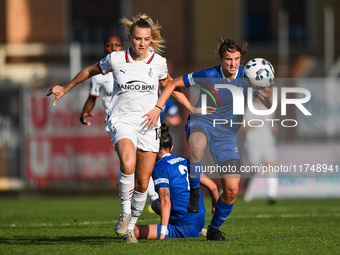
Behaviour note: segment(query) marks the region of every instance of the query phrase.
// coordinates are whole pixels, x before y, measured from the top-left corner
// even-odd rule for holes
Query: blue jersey
[[[187,159],[176,155],[166,154],[155,164],[152,176],[154,180],[155,188],[157,191],[160,188],[165,187],[170,189],[171,210],[170,215],[169,224],[178,225],[189,224],[205,214],[206,211],[204,205],[202,195],[201,193],[200,196],[199,213],[187,213],[187,204],[189,200],[190,192],[190,187],[188,174],[187,167]]]
[[[217,66],[209,69],[206,69],[183,76],[183,81],[186,87],[197,86],[200,88],[200,96],[196,107],[201,107],[201,95],[210,92],[210,95],[207,95],[207,105],[218,108],[213,114],[201,115],[190,115],[189,117],[192,123],[196,119],[208,126],[212,127],[216,137],[231,137],[235,136],[241,124],[233,124],[236,123],[241,123],[243,119],[243,115],[233,115],[233,96],[229,89],[223,88],[216,89],[215,84],[228,84],[236,86],[243,92],[245,104],[247,101],[247,86],[243,81],[243,67],[239,67],[236,77],[230,81],[227,80],[222,72],[222,66]],[[213,126],[213,119],[228,120],[228,124],[221,124]],[[254,91],[253,94],[256,98],[258,95],[258,91]],[[218,94],[217,96],[214,90],[215,90]],[[232,122],[232,126],[229,124]]]

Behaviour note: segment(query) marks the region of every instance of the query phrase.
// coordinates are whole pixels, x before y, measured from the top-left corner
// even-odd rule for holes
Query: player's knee
[[[222,193],[222,197],[223,199],[226,203],[230,203],[235,200],[236,197],[238,193],[238,187],[235,186],[235,187],[228,188],[225,192]]]
[[[193,144],[195,145],[190,145],[190,160],[196,162],[200,161],[203,157],[204,156],[204,152],[205,148],[201,148],[203,147],[197,144]]]
[[[143,193],[147,191],[149,182],[145,182],[136,180],[135,185],[135,190],[141,193]]]
[[[123,174],[129,175],[134,173],[135,169],[135,165],[136,165],[135,161],[130,159],[128,159],[121,161],[120,168],[120,169]]]

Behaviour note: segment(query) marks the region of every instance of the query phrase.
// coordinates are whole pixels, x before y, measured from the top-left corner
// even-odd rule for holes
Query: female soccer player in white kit
[[[126,51],[113,52],[97,63],[83,70],[64,87],[56,86],[50,89],[47,95],[55,94],[54,104],[73,87],[85,80],[99,73],[105,74],[111,71],[116,82],[114,87],[111,110],[106,124],[110,130],[110,135],[120,160],[121,179],[119,187],[121,196],[129,198],[129,192],[133,187],[133,173],[135,173],[135,187],[131,202],[131,218],[128,225],[128,231],[124,236],[128,244],[138,242],[135,237],[133,229],[145,205],[149,181],[159,148],[159,130],[153,126],[160,126],[159,115],[165,102],[169,98],[161,95],[161,100],[158,104],[158,87],[159,83],[167,90],[165,85],[169,79],[166,59],[157,54],[161,51],[164,41],[160,34],[161,26],[153,22],[151,18],[143,14],[133,18],[133,22],[125,18],[121,20],[128,31],[128,37],[131,45]]]
[[[104,75],[100,74],[91,77],[90,82],[90,88],[89,95],[85,103],[82,111],[80,117],[80,122],[85,125],[90,125],[86,118],[95,115],[91,112],[95,106],[96,100],[100,95],[100,90],[103,93],[102,98],[102,102],[104,107],[105,115],[105,120],[108,119],[111,108],[111,102],[113,93],[114,85],[114,80],[112,72],[110,72]],[[126,233],[128,224],[131,217],[131,199],[133,190],[133,186],[129,193],[129,199],[119,194],[121,199],[121,213],[115,229],[115,230],[118,235],[122,235]],[[124,50],[123,45],[123,41],[119,34],[114,33],[106,36],[104,40],[104,51],[105,55],[109,54],[115,51],[120,51]],[[148,185],[147,195],[151,203],[157,199],[158,199],[158,195],[155,190],[154,185],[152,178],[150,178],[149,187]],[[118,177],[118,186],[120,185],[121,173],[119,170]],[[105,126],[105,131],[110,132],[109,126]]]

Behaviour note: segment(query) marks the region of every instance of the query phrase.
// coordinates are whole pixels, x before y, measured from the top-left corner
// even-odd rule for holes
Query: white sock
[[[128,175],[123,174],[119,170],[118,178],[119,194],[121,206],[121,213],[124,213],[131,214],[131,200],[134,188],[134,174]]]
[[[134,230],[134,227],[136,223],[144,208],[147,197],[147,192],[141,193],[135,190],[134,190],[131,203],[131,218],[128,226],[128,230]]]
[[[267,196],[270,198],[275,199],[277,197],[278,189],[278,179],[276,178],[268,178],[266,179],[267,187]]]
[[[151,176],[150,179],[147,191],[147,196],[149,199],[151,203],[157,199],[159,198],[158,194],[155,190],[155,186],[153,180],[153,179]]]

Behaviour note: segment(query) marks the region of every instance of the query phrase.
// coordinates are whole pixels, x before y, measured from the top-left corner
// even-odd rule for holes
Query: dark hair
[[[160,145],[160,149],[169,150],[172,148],[172,138],[169,132],[169,127],[166,123],[162,124],[160,129],[161,129]]]
[[[105,37],[103,42],[104,46],[105,49],[106,45],[106,44],[110,37],[115,36],[119,38],[122,44],[123,44],[123,40],[121,36],[117,33],[111,33],[107,35],[105,36],[107,37]]]
[[[219,57],[223,58],[225,53],[228,51],[232,53],[236,52],[234,51],[239,51],[241,54],[242,57],[244,55],[249,51],[246,49],[248,45],[247,43],[239,42],[233,41],[235,40],[220,38],[222,39],[218,40],[219,44],[218,51],[217,53]]]

